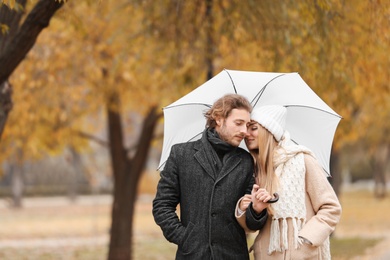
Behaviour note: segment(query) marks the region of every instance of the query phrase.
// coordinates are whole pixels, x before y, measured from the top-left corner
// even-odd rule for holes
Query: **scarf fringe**
[[[287,219],[285,218],[278,219],[274,218],[271,223],[270,244],[269,242],[268,254],[271,255],[274,251],[280,252],[288,250],[289,246],[288,241],[288,226]],[[300,246],[298,234],[302,228],[305,222],[305,219],[291,218],[292,222],[294,239],[294,249],[298,249]],[[280,226],[280,219],[281,221],[281,229]]]
[[[287,250],[289,245],[288,244],[288,227],[286,218],[283,218],[282,221],[282,232],[283,242],[281,248],[282,246],[282,251],[283,251]]]
[[[331,260],[330,245],[330,243],[329,236],[325,241],[323,245],[321,247],[321,255],[322,259],[327,260]]]
[[[273,219],[271,224],[271,228],[270,241],[268,253],[269,255],[273,253],[275,251],[281,251],[280,244],[280,237],[279,220],[277,219]]]

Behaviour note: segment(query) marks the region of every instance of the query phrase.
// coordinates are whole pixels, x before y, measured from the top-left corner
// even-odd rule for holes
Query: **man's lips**
[[[239,135],[235,136],[235,137],[241,140],[242,140],[246,137]]]

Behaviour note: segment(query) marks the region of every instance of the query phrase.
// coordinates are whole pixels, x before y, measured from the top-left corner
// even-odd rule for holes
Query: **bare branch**
[[[80,137],[88,139],[95,142],[100,145],[104,146],[105,147],[109,147],[109,142],[101,139],[91,134],[80,131],[75,131],[76,134]]]

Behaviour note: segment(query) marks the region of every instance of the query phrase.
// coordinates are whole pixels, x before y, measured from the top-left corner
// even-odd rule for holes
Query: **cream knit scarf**
[[[275,169],[275,173],[279,180],[279,201],[271,205],[273,209],[274,214],[272,217],[269,248],[267,254],[271,254],[276,251],[281,252],[288,249],[290,245],[288,243],[288,230],[287,219],[290,218],[292,222],[294,235],[294,247],[296,250],[299,246],[298,232],[306,222],[305,189],[305,171],[304,154],[309,154],[313,156],[310,150],[303,146],[294,144],[290,139],[289,133],[286,131],[279,144],[279,148],[275,152],[274,161]]]

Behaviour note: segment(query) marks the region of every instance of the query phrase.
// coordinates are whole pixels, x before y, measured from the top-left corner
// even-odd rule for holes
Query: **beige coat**
[[[265,226],[259,232],[256,238],[253,247],[255,260],[266,259],[276,260],[281,259],[292,259],[296,260],[309,259],[328,259],[330,256],[324,256],[321,252],[321,246],[328,246],[330,234],[334,231],[336,226],[340,219],[341,213],[341,206],[337,197],[332,187],[328,181],[322,169],[315,159],[311,156],[305,154],[306,180],[305,179],[306,191],[305,197],[306,205],[306,222],[300,231],[298,235],[305,238],[310,241],[312,245],[304,243],[298,249],[294,249],[293,242],[293,228],[291,219],[287,219],[288,227],[288,237],[289,249],[283,252],[275,252],[271,255],[268,255],[268,251],[270,236],[271,216],[269,216]],[[245,213],[240,216],[236,215],[237,220],[244,229],[248,230],[245,221]]]

